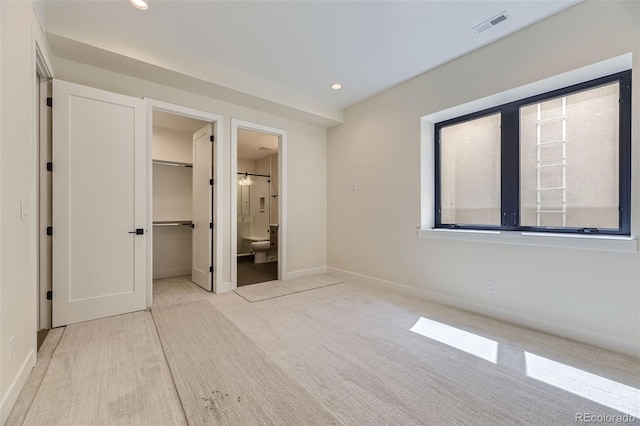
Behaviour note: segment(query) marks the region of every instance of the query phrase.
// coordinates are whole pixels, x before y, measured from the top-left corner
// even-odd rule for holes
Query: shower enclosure
[[[238,173],[237,178],[237,183],[238,187],[237,194],[237,255],[246,255],[251,254],[250,243],[256,241],[269,241],[270,207],[271,196],[270,191],[270,176],[265,174],[249,173]]]

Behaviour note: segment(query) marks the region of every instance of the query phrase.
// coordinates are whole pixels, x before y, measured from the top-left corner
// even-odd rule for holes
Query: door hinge
[[[213,266],[210,266],[209,271],[209,272],[213,272]]]
[[[212,135],[210,135],[210,142],[214,142],[214,136]]]
[[[209,182],[212,187],[214,184],[214,179],[210,179],[210,181]]]
[[[50,291],[47,291],[46,295],[46,299],[48,300],[52,300],[52,290],[48,290]]]
[[[47,162],[46,165],[46,170],[50,172],[54,171],[53,170],[53,166],[52,162]]]
[[[52,97],[47,97],[46,103],[48,107],[52,107],[53,103],[53,101]]]
[[[210,223],[210,229],[213,229],[213,223]]]
[[[52,236],[53,230],[51,226],[48,226],[46,229],[46,235],[48,236]]]

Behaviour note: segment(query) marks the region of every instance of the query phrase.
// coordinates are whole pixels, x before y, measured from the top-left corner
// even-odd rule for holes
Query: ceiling
[[[237,136],[237,158],[241,159],[254,161],[274,154],[278,152],[279,137],[273,135],[245,129],[239,128]],[[271,150],[261,150],[260,147],[267,148],[271,148]]]
[[[193,88],[196,81],[205,93],[216,92],[222,99],[284,115],[330,126],[341,122],[344,108],[576,4],[578,0],[437,1],[218,1],[149,0],[148,11],[137,10],[126,0],[97,1],[77,0],[46,0],[46,29],[55,56],[169,84]],[[474,27],[504,12],[508,13],[508,19],[479,34]],[[337,92],[329,87],[335,81],[344,87]]]
[[[191,134],[195,133],[203,127],[207,122],[176,114],[174,114],[162,111],[153,111],[153,127],[160,127],[185,133],[189,133]]]

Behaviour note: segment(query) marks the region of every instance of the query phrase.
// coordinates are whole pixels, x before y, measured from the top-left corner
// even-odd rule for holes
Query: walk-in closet
[[[153,171],[153,279],[176,277],[183,277],[211,291],[212,253],[212,227],[211,216],[213,183],[211,179],[213,163],[212,144],[213,124],[183,116],[160,111],[153,111],[152,159]]]

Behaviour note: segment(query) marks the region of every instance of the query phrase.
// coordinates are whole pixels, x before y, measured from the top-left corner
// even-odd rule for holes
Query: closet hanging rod
[[[192,168],[193,166],[192,164],[188,163],[176,162],[161,160],[154,160],[151,162],[155,165],[171,166],[178,167],[185,167]]]
[[[265,174],[261,174],[244,172],[237,172],[238,175],[249,176],[267,177],[270,178],[270,175]]]
[[[193,225],[192,221],[154,221],[153,224],[154,227],[171,226],[188,226],[192,227]]]

